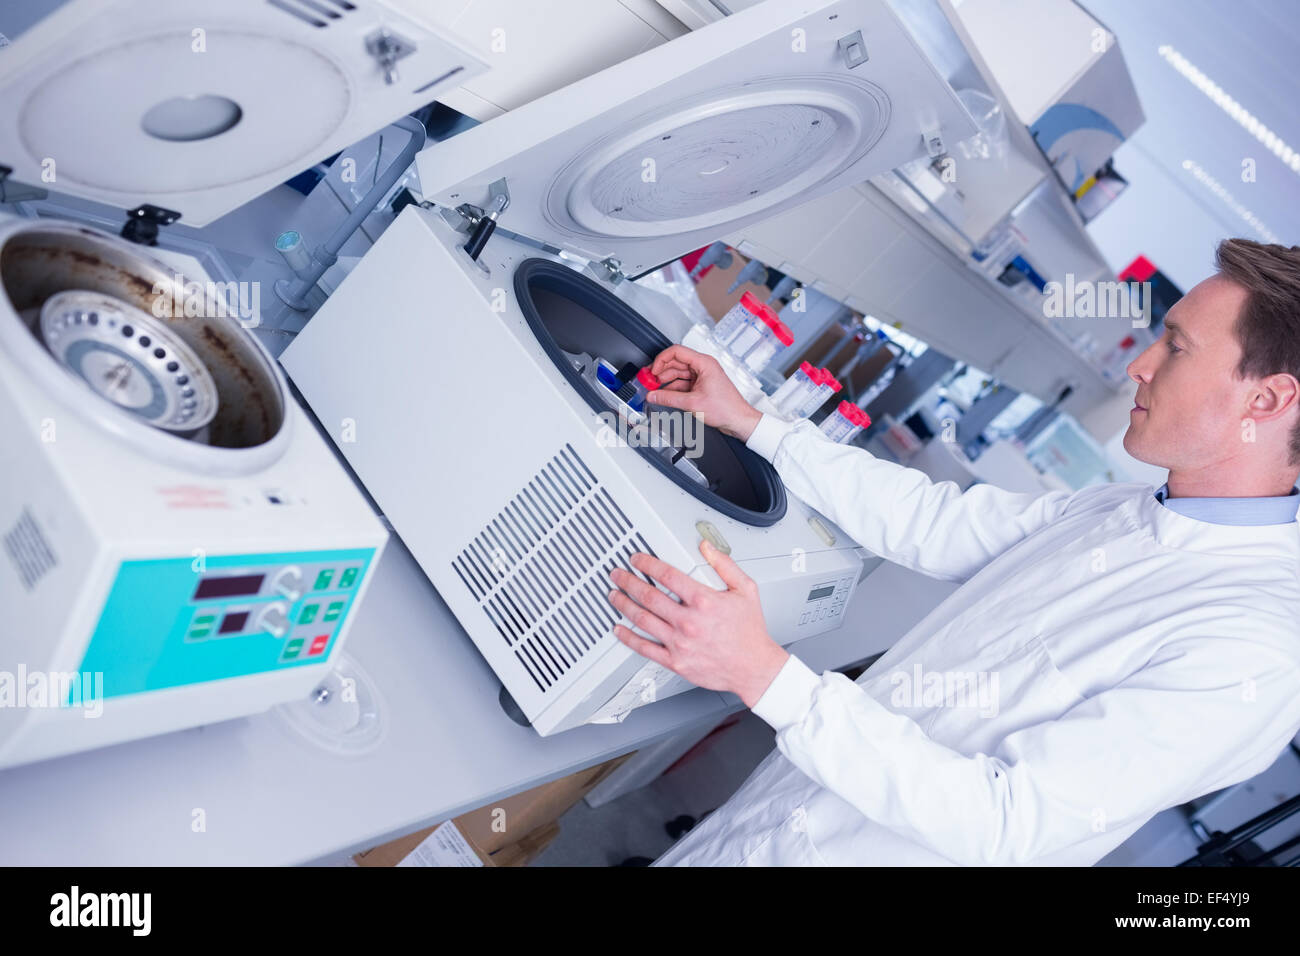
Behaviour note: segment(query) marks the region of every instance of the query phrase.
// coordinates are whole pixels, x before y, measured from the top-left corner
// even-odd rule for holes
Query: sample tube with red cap
[[[652,374],[649,367],[639,369],[633,379],[620,392],[620,397],[624,399],[630,408],[639,412],[643,410],[648,394],[660,388],[661,384],[660,380]],[[632,390],[625,396],[623,392],[630,388]]]
[[[802,414],[802,409],[820,389],[818,370],[805,360],[799,367],[771,396],[771,400],[782,414]]]
[[[870,418],[863,410],[853,403],[844,400],[840,402],[836,410],[821,423],[820,430],[833,441],[840,443],[846,443],[852,440],[862,429],[870,424]]]
[[[777,352],[791,345],[794,340],[793,333],[786,324],[782,322],[773,310],[765,306],[765,313],[758,315],[762,326],[762,337],[743,353],[733,347],[733,351],[741,357],[743,362],[750,371],[757,373],[763,369]]]
[[[761,339],[763,325],[760,316],[765,312],[771,312],[770,308],[750,292],[745,292],[737,303],[719,319],[714,329],[714,335],[721,344],[729,348],[739,357]]]
[[[808,398],[803,407],[798,410],[801,417],[808,417],[825,403],[828,399],[841,390],[841,384],[827,368],[815,369],[817,388]]]

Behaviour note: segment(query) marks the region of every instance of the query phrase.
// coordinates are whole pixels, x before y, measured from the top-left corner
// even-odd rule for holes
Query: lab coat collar
[[[1300,561],[1300,522],[1265,525],[1229,525],[1213,523],[1186,516],[1163,505],[1154,495],[1154,485],[1143,485],[1139,493],[1128,498],[1121,506],[1137,526],[1146,530],[1160,543],[1175,549],[1204,553],[1258,557],[1272,557],[1296,562]]]
[[[1295,521],[1300,507],[1300,489],[1293,487],[1288,495],[1268,497],[1191,497],[1169,498],[1167,482],[1155,491],[1155,495],[1166,507],[1192,518],[1217,524],[1254,525],[1285,524]]]

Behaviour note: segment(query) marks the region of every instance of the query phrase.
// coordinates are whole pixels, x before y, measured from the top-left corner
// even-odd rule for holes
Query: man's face
[[[1251,383],[1236,378],[1234,372],[1242,353],[1233,328],[1247,296],[1246,290],[1217,275],[1198,283],[1167,312],[1164,334],[1129,365],[1126,372],[1138,385],[1134,409],[1130,411],[1130,424],[1123,440],[1124,448],[1135,458],[1160,467],[1184,471],[1205,468],[1231,459],[1243,450],[1241,427],[1252,391]]]

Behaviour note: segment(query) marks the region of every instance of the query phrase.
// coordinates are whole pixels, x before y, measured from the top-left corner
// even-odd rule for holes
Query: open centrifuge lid
[[[486,64],[460,41],[402,10],[420,5],[409,0],[289,0],[213,3],[208,0],[72,0],[26,32],[0,56],[0,165],[12,167],[14,179],[127,209],[150,204],[181,213],[183,223],[202,226],[485,70]],[[384,67],[366,45],[385,32],[406,51],[394,61],[395,83],[386,83]]]
[[[512,201],[499,220],[501,227],[595,259],[616,256],[629,276],[666,262],[749,223],[926,154],[923,135],[941,132],[945,143],[970,136],[976,128],[953,92],[883,0],[766,0],[426,148],[416,159],[424,198],[452,207],[465,203],[489,209],[489,184],[504,177]]]

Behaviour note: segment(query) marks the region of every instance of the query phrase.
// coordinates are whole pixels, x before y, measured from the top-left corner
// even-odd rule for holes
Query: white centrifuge
[[[277,365],[232,310],[225,283],[213,283],[195,259],[57,219],[0,217],[0,601],[0,767],[257,712],[308,695],[334,664],[388,535],[380,520],[290,392]],[[119,208],[118,224],[135,208],[157,211],[157,223],[205,224],[409,112],[484,67],[481,59],[417,16],[413,0],[214,4],[192,0],[72,0],[22,34],[0,60],[0,174]]]
[[[924,154],[940,140],[968,137],[975,128],[952,92],[883,0],[768,0],[509,112],[425,150],[417,162],[427,208],[406,209],[286,351],[281,361],[328,428],[348,420],[356,438],[339,447],[536,730],[547,735],[589,722],[619,720],[635,707],[690,688],[686,681],[629,651],[613,636],[607,572],[637,551],[650,552],[715,587],[722,584],[697,551],[701,536],[720,544],[758,584],[768,630],[784,645],[835,627],[871,556],[823,517],[788,496],[773,468],[741,443],[708,428],[687,465],[682,444],[651,444],[613,433],[626,412],[600,375],[643,367],[671,340],[636,302],[668,301],[626,281],[752,222]]]

